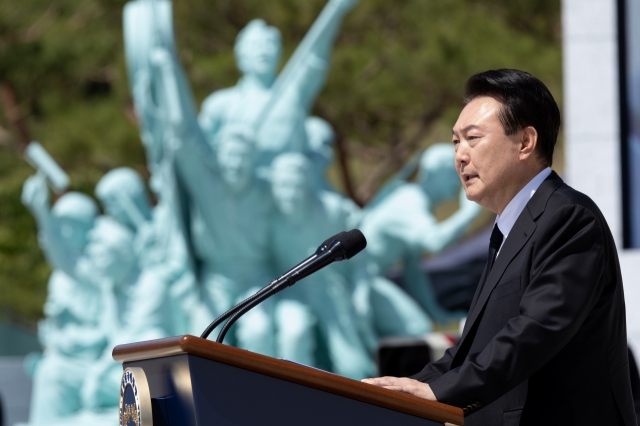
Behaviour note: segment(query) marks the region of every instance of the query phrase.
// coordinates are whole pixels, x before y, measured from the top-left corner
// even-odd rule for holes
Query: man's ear
[[[520,159],[523,160],[528,158],[532,155],[535,155],[535,150],[537,145],[538,139],[538,133],[536,129],[532,126],[528,126],[523,129],[521,134],[519,151]]]

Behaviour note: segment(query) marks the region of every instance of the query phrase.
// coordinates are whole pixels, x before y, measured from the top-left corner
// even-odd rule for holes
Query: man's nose
[[[468,148],[469,148],[467,143],[463,141],[461,141],[457,144],[455,152],[454,157],[456,164],[460,165],[461,164],[465,164],[469,162],[469,152]]]

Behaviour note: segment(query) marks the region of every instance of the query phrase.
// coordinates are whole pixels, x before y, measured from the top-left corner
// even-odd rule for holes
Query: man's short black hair
[[[560,111],[553,97],[547,87],[537,78],[526,72],[513,69],[501,69],[487,71],[473,75],[467,82],[465,94],[465,104],[478,97],[486,96],[494,98],[502,104],[502,109],[499,115],[505,134],[512,135],[528,126],[535,128],[538,133],[538,138],[536,150],[538,155],[548,166],[552,166],[554,148],[556,143],[560,124]]]

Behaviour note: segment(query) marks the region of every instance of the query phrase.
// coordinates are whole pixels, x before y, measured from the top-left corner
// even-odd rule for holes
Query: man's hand
[[[410,378],[402,378],[387,376],[383,377],[363,379],[362,382],[370,384],[392,390],[409,394],[432,401],[437,401],[437,400],[429,385]]]

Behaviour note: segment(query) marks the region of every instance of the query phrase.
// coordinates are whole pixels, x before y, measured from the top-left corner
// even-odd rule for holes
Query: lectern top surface
[[[464,421],[462,409],[437,402],[429,401],[410,395],[392,391],[298,364],[258,354],[189,335],[184,335],[162,339],[121,345],[114,348],[112,355],[115,360],[122,363],[183,354],[190,354],[314,388],[432,420],[463,426]]]

